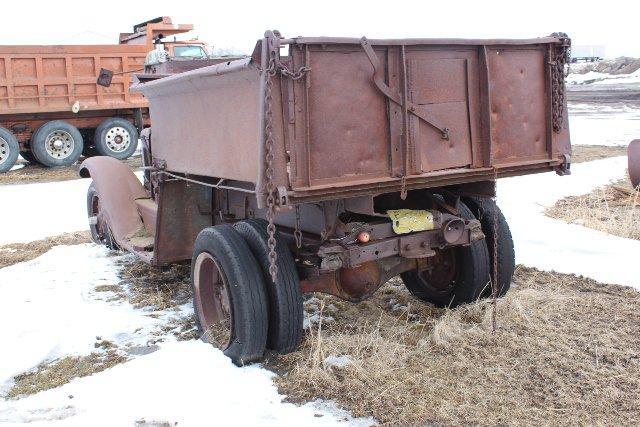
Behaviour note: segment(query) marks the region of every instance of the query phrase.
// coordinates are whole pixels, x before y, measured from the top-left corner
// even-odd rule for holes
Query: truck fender
[[[145,190],[141,182],[131,169],[119,160],[105,156],[95,156],[82,161],[79,171],[80,176],[84,178],[92,177],[100,199],[100,217],[108,224],[117,243],[121,244],[124,240],[132,236],[144,226],[135,202],[136,199],[151,197]]]

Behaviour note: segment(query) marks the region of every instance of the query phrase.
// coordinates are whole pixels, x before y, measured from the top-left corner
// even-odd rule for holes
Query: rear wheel
[[[266,345],[268,326],[268,304],[263,276],[246,242],[233,228],[227,225],[219,225],[204,229],[199,233],[194,246],[191,271],[191,280],[194,296],[194,307],[199,334],[203,340],[212,344],[220,349],[236,364],[241,366],[261,359]]]
[[[294,259],[289,249],[278,233],[276,233],[277,272],[277,279],[274,283],[269,272],[269,258],[267,221],[260,219],[250,219],[236,223],[234,227],[246,241],[261,268],[267,291],[269,302],[269,326],[267,348],[283,353],[287,353],[295,350],[301,341],[303,328],[303,305],[299,279]]]
[[[410,292],[419,299],[429,302],[439,307],[454,307],[477,300],[489,285],[490,278],[489,267],[489,255],[486,242],[482,239],[473,242],[467,247],[460,246],[438,251],[432,261],[430,269],[408,271],[401,274],[401,278]],[[461,202],[459,206],[460,216],[465,219],[475,219],[468,207]]]
[[[0,173],[8,171],[12,168],[18,159],[19,151],[19,144],[15,136],[7,129],[0,127]]]
[[[20,151],[20,156],[22,156],[22,158],[31,164],[39,164],[39,163],[31,151]]]
[[[494,239],[497,232],[498,294],[498,296],[504,296],[509,289],[515,268],[515,255],[513,239],[506,219],[494,200],[483,198],[465,198],[465,203],[470,207],[476,218],[480,220],[483,232],[485,235],[488,248],[491,266],[491,275],[493,275],[494,249]],[[491,295],[491,289],[486,289],[483,294],[483,298]]]
[[[40,164],[51,167],[60,166],[68,166],[76,162],[82,153],[83,149],[83,138],[77,128],[63,121],[56,120],[46,123],[36,130],[32,137],[31,144],[31,151]]]
[[[118,250],[119,248],[108,225],[100,213],[100,199],[94,183],[92,182],[87,191],[87,212],[89,220],[89,226],[92,240],[96,243],[107,247],[113,250]]]
[[[138,132],[134,125],[125,119],[119,118],[110,118],[101,123],[95,131],[93,142],[96,150],[101,155],[113,157],[122,160],[129,158],[136,150],[138,145]]]

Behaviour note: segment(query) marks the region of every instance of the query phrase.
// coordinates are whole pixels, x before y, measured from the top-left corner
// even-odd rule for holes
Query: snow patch
[[[138,423],[190,426],[209,425],[253,425],[294,426],[303,425],[326,426],[344,423],[366,426],[374,424],[374,419],[354,420],[347,412],[338,410],[332,403],[319,401],[299,406],[284,402],[272,380],[274,374],[256,365],[238,368],[220,351],[200,341],[162,343],[161,349],[91,376],[77,379],[61,387],[43,392],[20,400],[0,403],[0,422],[27,422],[43,420],[61,420],[63,425],[131,425]]]
[[[556,201],[564,197],[589,193],[592,189],[623,177],[626,173],[627,157],[616,157],[572,165],[572,175],[561,177],[551,173],[510,178],[500,180],[498,184],[498,202],[509,224],[514,240],[517,263],[557,272],[579,274],[606,283],[630,286],[640,290],[640,266],[637,261],[637,256],[640,252],[640,241],[613,236],[605,233],[545,216],[543,212],[545,207],[553,205]]]

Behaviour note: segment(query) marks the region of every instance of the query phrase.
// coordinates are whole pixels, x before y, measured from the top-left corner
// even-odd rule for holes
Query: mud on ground
[[[634,191],[628,178],[595,189],[589,194],[567,197],[559,200],[552,206],[545,209],[545,215],[562,220],[572,224],[577,224],[618,236],[627,238],[640,239],[640,191]]]
[[[83,159],[82,157],[79,162],[71,166],[50,168],[37,164],[32,164],[20,159],[18,163],[24,165],[22,168],[0,174],[0,185],[11,184],[21,184],[36,183],[53,182],[71,180],[79,178],[78,171],[79,166]],[[142,165],[140,156],[135,156],[122,161],[134,170],[138,170]]]

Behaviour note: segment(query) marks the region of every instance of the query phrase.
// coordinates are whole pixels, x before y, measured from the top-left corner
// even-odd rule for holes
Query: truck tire
[[[0,126],[0,173],[8,171],[12,168],[18,159],[19,151],[19,144],[15,136],[8,130]]]
[[[103,245],[112,250],[119,250],[119,246],[117,244],[107,223],[99,220],[100,205],[99,202],[99,195],[95,187],[95,184],[92,182],[89,187],[87,193],[87,212],[89,220],[89,228],[93,242],[98,244]]]
[[[191,280],[194,297],[194,306],[197,327],[202,340],[208,342],[221,349],[236,365],[241,366],[261,359],[266,345],[268,329],[268,302],[262,273],[249,247],[242,237],[229,224],[205,228],[198,235],[195,242],[191,268]]]
[[[39,164],[39,163],[31,151],[20,151],[20,154],[24,160],[25,160],[31,164]]]
[[[70,124],[63,121],[56,120],[48,122],[39,127],[33,135],[31,141],[31,150],[36,160],[43,165],[50,167],[71,165],[77,161],[82,153],[83,149],[83,139],[78,129]]]
[[[303,324],[303,304],[299,279],[294,259],[287,245],[277,232],[276,239],[277,266],[278,270],[276,283],[273,282],[269,271],[267,220],[259,219],[248,219],[235,224],[234,227],[245,240],[261,268],[267,291],[269,302],[269,326],[267,342],[267,348],[283,354],[296,350],[302,340]]]
[[[97,152],[101,155],[113,157],[122,160],[129,158],[137,150],[139,134],[137,130],[133,124],[126,120],[121,118],[109,118],[102,122],[95,131],[93,143]]]
[[[490,266],[488,249],[485,239],[472,242],[468,247],[460,246],[438,251],[434,259],[435,263],[432,269],[420,271],[414,270],[400,274],[404,284],[413,295],[420,299],[431,303],[439,307],[448,307],[452,308],[462,304],[473,302],[480,298],[484,290],[489,286],[490,276]],[[459,205],[460,216],[465,219],[475,219],[473,214],[462,201]]]
[[[485,234],[491,263],[490,274],[493,275],[494,250],[494,237],[495,233],[494,218],[494,212],[497,220],[498,231],[497,235],[498,241],[497,261],[498,263],[498,296],[501,297],[505,295],[509,289],[515,268],[515,255],[513,239],[506,219],[494,200],[486,198],[470,198],[464,198],[465,203],[471,210],[476,218],[480,220],[483,232]],[[490,288],[483,293],[483,297],[490,297],[492,292]]]

